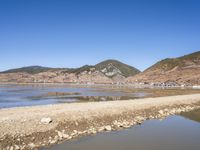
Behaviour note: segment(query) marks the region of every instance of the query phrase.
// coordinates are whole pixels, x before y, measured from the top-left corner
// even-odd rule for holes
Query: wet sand
[[[129,127],[136,124],[141,124],[144,120],[156,118],[162,118],[171,115],[199,108],[200,104],[200,94],[195,94],[191,95],[171,96],[166,97],[150,98],[131,100],[118,101],[100,102],[79,103],[61,104],[41,106],[26,107],[5,109],[0,109],[0,149],[10,148],[11,149],[33,149],[39,147],[53,144],[81,136],[91,134],[95,134],[98,132],[116,130]],[[51,122],[45,124],[40,121],[45,118],[50,118]]]

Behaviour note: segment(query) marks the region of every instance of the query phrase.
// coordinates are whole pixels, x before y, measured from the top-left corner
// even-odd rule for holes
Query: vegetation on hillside
[[[120,62],[116,60],[107,60],[93,66],[89,65],[85,65],[79,68],[70,68],[72,69],[66,68],[53,68],[38,66],[32,66],[24,67],[15,69],[11,69],[0,73],[11,73],[24,72],[32,74],[35,74],[48,71],[52,71],[63,70],[63,72],[69,73],[73,73],[80,74],[82,72],[87,71],[91,71],[92,67],[93,68],[96,70],[100,71],[105,68],[106,68],[109,70],[106,71],[112,71],[107,68],[110,65],[112,65],[113,66],[121,72],[123,76],[127,77],[132,76],[141,72],[137,69],[133,67]]]
[[[137,69],[133,67],[123,63],[116,60],[109,59],[111,60],[107,60],[97,64],[94,66],[99,70],[101,70],[110,64],[112,64],[112,65],[120,70],[123,76],[124,75],[126,77],[133,76],[141,72]]]
[[[168,58],[160,61],[146,70],[147,72],[147,70],[151,70],[160,69],[166,71],[170,70],[176,67],[183,67],[185,66],[185,62],[193,62],[194,64],[199,63],[200,63],[200,51],[196,52],[191,54],[176,58]]]
[[[35,74],[48,71],[50,70],[54,71],[63,69],[61,68],[53,68],[38,66],[27,66],[29,67],[24,67],[13,69],[11,69],[6,71],[0,72],[3,73],[10,73],[25,72],[31,74]]]

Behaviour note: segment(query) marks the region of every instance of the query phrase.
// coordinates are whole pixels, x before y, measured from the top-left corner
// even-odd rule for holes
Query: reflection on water
[[[200,122],[200,108],[199,110],[188,112],[181,113],[181,117],[182,116],[188,119],[198,122]]]
[[[193,90],[195,89],[140,89],[136,89],[131,87],[111,86],[107,86],[97,85],[93,86],[75,85],[40,85],[36,84],[34,85],[0,85],[0,108],[12,107],[23,106],[37,105],[52,104],[56,103],[77,102],[95,101],[118,100],[123,100],[140,98],[149,97],[153,97],[173,95],[177,95],[193,93],[200,93],[199,89]]]
[[[189,113],[184,113],[184,116],[187,116],[189,119],[179,116],[172,116],[162,121],[156,120],[151,120],[146,122],[140,126],[136,126],[125,130],[108,133],[101,133],[93,136],[89,136],[81,138],[77,140],[67,142],[47,148],[45,149],[52,150],[200,150],[200,141],[199,143],[200,136],[200,122],[195,122],[200,120],[200,110]],[[192,115],[195,114],[195,116]]]

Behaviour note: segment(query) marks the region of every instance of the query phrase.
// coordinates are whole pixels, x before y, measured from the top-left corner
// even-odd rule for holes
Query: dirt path
[[[52,144],[87,134],[95,134],[96,132],[105,131],[115,130],[121,128],[129,127],[132,125],[140,123],[146,119],[157,118],[161,118],[171,114],[175,114],[184,111],[189,111],[196,108],[200,106],[200,94],[195,94],[189,95],[174,96],[154,98],[149,98],[132,100],[101,102],[76,103],[39,106],[27,107],[4,109],[0,109],[0,149],[7,148],[12,149],[33,149],[33,148],[47,145]],[[42,123],[41,119],[45,120]]]

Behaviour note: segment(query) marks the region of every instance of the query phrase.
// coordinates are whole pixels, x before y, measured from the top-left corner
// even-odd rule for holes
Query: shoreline
[[[67,85],[74,86],[87,86],[92,87],[92,86],[96,87],[100,86],[99,87],[103,86],[124,87],[141,88],[176,88],[185,89],[183,88],[188,89],[186,88],[193,89],[200,89],[200,85],[195,85],[183,86],[179,85],[173,86],[157,86],[149,84],[146,84],[148,85],[138,83],[134,84],[120,83],[122,84],[112,83],[94,83],[90,84],[86,83],[70,82],[63,82],[65,83],[57,82],[45,82],[47,83],[40,82],[42,83],[38,82],[29,82],[25,83],[21,82],[0,82],[0,86],[3,85],[46,85],[44,86],[48,85],[52,85],[59,86],[63,85],[63,86]]]
[[[117,130],[130,127],[137,124],[140,124],[144,121],[150,119],[161,119],[170,115],[178,114],[182,112],[190,111],[200,107],[200,94],[194,94],[190,95],[185,95],[140,99],[117,101],[96,102],[80,103],[56,104],[52,105],[32,106],[0,109],[0,149],[32,149],[47,146],[82,136],[91,134],[95,134],[99,132]]]

